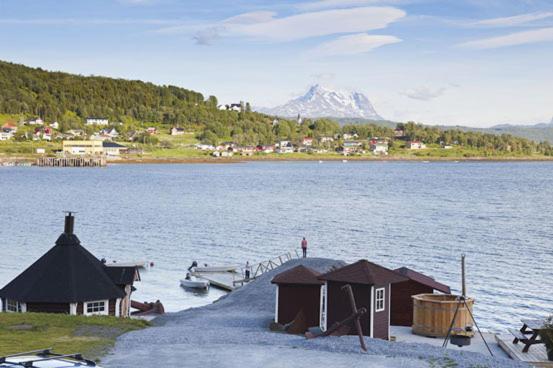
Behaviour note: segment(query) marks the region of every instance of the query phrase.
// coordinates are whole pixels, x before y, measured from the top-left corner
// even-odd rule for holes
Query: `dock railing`
[[[243,279],[233,281],[234,285],[240,284],[241,286],[245,282],[255,279],[263,274],[276,268],[288,261],[296,258],[300,258],[300,255],[297,250],[287,252],[272,258],[258,263],[250,266],[251,273],[249,279],[245,279],[245,268],[241,268],[241,272]]]

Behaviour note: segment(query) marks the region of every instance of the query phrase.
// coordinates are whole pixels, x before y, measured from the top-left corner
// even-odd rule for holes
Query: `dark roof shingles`
[[[6,298],[22,302],[61,303],[68,303],[110,299],[124,297],[125,293],[114,283],[105,271],[105,266],[93,255],[80,245],[80,241],[75,235],[63,233],[56,241],[56,245],[13,280],[0,290],[0,297]]]
[[[444,284],[440,283],[436,281],[432,278],[423,274],[413,270],[406,267],[402,267],[395,270],[398,273],[403,276],[407,277],[407,278],[416,282],[432,288],[446,294],[450,294],[451,292],[450,287]]]
[[[394,283],[406,281],[408,279],[389,269],[366,260],[361,260],[354,263],[329,272],[320,276],[318,278],[322,280],[371,285],[385,285],[389,283]]]
[[[137,273],[137,267],[133,266],[105,266],[105,271],[111,279],[116,285],[132,285],[136,279]]]
[[[277,275],[273,278],[271,282],[275,284],[284,285],[284,284],[291,285],[321,285],[324,283],[318,279],[319,273],[313,270],[302,265],[299,265],[295,267],[281,273]]]

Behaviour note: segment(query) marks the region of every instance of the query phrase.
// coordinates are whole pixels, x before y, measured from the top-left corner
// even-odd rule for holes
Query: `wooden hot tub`
[[[454,316],[458,303],[456,295],[436,294],[419,294],[413,296],[413,321],[412,332],[418,335],[434,337],[446,337],[448,332],[449,327]],[[463,331],[458,330],[454,333],[458,335],[473,336],[474,332],[464,332],[465,326],[473,326],[473,322],[467,309],[464,304],[461,304],[453,328],[462,329]],[[466,302],[472,312],[474,301],[472,298],[466,298]]]

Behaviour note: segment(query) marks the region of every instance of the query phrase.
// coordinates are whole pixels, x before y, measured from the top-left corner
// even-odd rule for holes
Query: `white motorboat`
[[[181,286],[185,288],[202,289],[208,289],[210,285],[210,281],[191,275],[187,275],[187,278],[180,280],[180,282]]]

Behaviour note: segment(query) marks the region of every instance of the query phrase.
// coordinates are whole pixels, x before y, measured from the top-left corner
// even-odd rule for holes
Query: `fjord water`
[[[406,266],[433,276],[458,291],[460,287],[460,255],[466,253],[468,294],[476,298],[475,312],[480,326],[490,330],[501,330],[509,326],[518,326],[520,318],[539,318],[553,313],[553,185],[553,164],[532,162],[433,163],[411,162],[278,162],[261,162],[222,165],[206,164],[162,165],[113,165],[103,169],[0,168],[0,284],[4,285],[50,248],[63,229],[63,210],[77,211],[75,231],[84,246],[99,258],[126,260],[148,259],[156,263],[154,267],[142,273],[142,280],[134,297],[140,301],[160,299],[170,311],[206,304],[223,294],[212,289],[209,294],[194,294],[179,288],[179,280],[193,260],[214,265],[254,263],[297,248],[303,235],[309,240],[309,255],[354,261],[362,257],[391,268]]]

